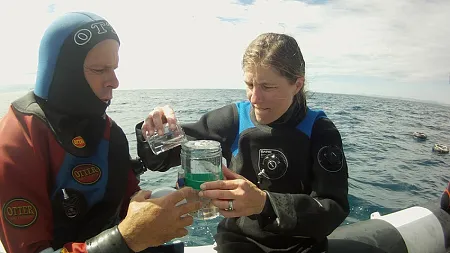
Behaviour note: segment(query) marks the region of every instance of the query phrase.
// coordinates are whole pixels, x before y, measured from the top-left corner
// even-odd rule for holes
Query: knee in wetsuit
[[[184,251],[184,243],[182,242],[177,242],[179,243],[175,243],[166,245],[162,245],[155,247],[148,248],[141,252],[144,253],[183,253]]]
[[[447,212],[448,213],[450,213],[450,182],[447,187],[444,191],[441,197],[441,208]]]

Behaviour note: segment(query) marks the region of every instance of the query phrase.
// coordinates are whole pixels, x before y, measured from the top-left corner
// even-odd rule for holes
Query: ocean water
[[[436,142],[450,146],[450,105],[440,105],[421,102],[361,96],[314,93],[309,96],[308,105],[315,109],[323,109],[340,131],[349,169],[349,197],[351,212],[342,225],[368,219],[371,213],[376,211],[385,214],[433,200],[437,201],[450,178],[450,154],[434,154],[431,149]],[[172,106],[180,122],[191,122],[199,119],[201,115],[213,109],[245,98],[245,90],[121,90],[115,92],[113,101],[107,113],[122,127],[128,138],[133,158],[137,156],[134,126],[145,117],[155,106],[168,104]],[[213,220],[196,222],[191,228],[189,237],[184,239],[188,245],[204,245],[213,243],[212,236],[221,217]],[[174,186],[177,176],[175,167],[164,173],[147,171],[141,178],[141,188],[152,189],[163,186]],[[0,93],[0,117],[4,115],[10,102],[25,92]],[[415,130],[428,134],[428,140],[420,142],[415,140],[411,135]]]

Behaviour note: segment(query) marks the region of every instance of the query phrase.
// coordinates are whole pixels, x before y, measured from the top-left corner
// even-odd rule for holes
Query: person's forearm
[[[325,237],[341,224],[348,215],[348,211],[332,199],[318,199],[305,194],[287,194],[267,192],[268,200],[271,206],[265,208],[260,215],[264,217],[265,224],[262,224],[264,230],[274,232],[296,236],[310,237],[315,238],[321,238]]]

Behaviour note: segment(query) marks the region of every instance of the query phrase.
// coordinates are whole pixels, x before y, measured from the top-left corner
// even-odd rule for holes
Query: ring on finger
[[[225,209],[225,211],[233,211],[234,209],[233,204],[233,200],[228,200],[228,208]]]

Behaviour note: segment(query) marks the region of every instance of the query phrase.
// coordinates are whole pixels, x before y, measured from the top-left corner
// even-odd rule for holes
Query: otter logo
[[[82,29],[78,31],[77,31],[74,36],[74,41],[76,44],[81,46],[84,45],[89,42],[92,37],[92,33],[90,30],[86,29]]]
[[[87,145],[86,144],[84,140],[81,136],[78,136],[72,139],[72,143],[75,147],[79,148],[83,148]]]
[[[35,223],[37,219],[38,215],[37,209],[34,204],[27,200],[22,198],[16,198],[7,202],[3,207],[3,216],[6,221],[11,225],[15,227],[22,228],[28,227]]]
[[[319,164],[325,171],[333,173],[335,172],[339,172],[342,168],[344,163],[344,156],[342,150],[337,146],[323,146],[319,151],[317,155],[317,159]]]
[[[107,28],[106,30],[105,27],[109,27],[110,31],[115,34],[116,34],[115,30],[110,25],[108,22],[102,21],[98,21],[100,22],[93,23],[91,26],[92,29],[97,29],[97,34],[102,34],[107,32]]]
[[[84,28],[77,31],[74,35],[74,41],[77,45],[81,46],[86,44],[91,40],[93,36],[93,32],[96,32],[97,35],[103,34],[108,32],[108,28],[112,33],[116,34],[115,30],[112,27],[108,22],[104,21],[97,21],[99,22],[92,23],[90,26],[91,30]]]
[[[287,171],[288,167],[288,161],[285,155],[281,151],[273,149],[259,149],[259,157],[258,166],[261,174],[267,178],[273,180],[279,179],[285,175]]]
[[[72,175],[75,180],[79,183],[84,185],[88,185],[96,183],[101,177],[101,172],[100,168],[95,165],[91,164],[82,164],[78,165],[72,169]]]

